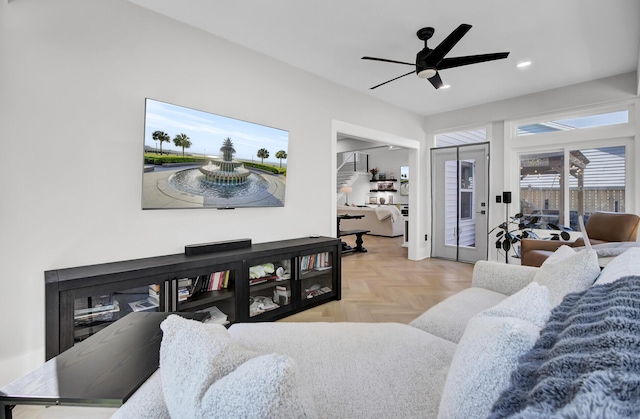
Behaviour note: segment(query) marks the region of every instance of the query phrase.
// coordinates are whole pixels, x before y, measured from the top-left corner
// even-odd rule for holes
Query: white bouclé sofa
[[[471,287],[436,305],[408,325],[392,323],[268,323],[234,324],[228,329],[171,316],[164,322],[160,369],[115,413],[114,418],[204,417],[299,418],[451,418],[502,417],[491,413],[492,406],[509,386],[511,374],[519,367],[518,358],[534,346],[550,315],[552,319],[571,298],[562,299],[569,294],[589,293],[595,280],[604,287],[614,285],[619,278],[640,272],[640,249],[631,249],[612,261],[601,273],[594,250],[577,251],[562,248],[540,268],[519,266],[483,261],[475,265]],[[526,417],[550,417],[533,413]]]
[[[404,234],[404,219],[399,209],[391,204],[386,206],[366,207],[337,206],[337,215],[342,215],[346,214],[353,215],[363,215],[364,217],[360,219],[349,219],[341,220],[340,226],[341,230],[369,230],[368,234],[389,237],[397,237]]]

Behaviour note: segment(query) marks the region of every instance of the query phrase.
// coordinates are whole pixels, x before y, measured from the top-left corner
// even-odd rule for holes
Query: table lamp
[[[340,191],[346,194],[346,205],[349,205],[348,199],[349,195],[352,191],[352,187],[348,186],[343,186]]]

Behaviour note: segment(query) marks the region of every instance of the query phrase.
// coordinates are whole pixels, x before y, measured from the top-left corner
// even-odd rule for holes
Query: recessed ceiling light
[[[524,68],[529,66],[533,63],[530,61],[524,61],[517,64],[518,69],[519,68]]]

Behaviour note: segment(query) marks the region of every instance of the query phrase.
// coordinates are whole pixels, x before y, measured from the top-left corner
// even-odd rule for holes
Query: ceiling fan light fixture
[[[425,79],[428,79],[436,75],[437,71],[435,68],[427,68],[418,72],[418,77]]]
[[[533,63],[530,61],[524,61],[517,64],[518,69],[519,68],[525,68],[531,65]]]

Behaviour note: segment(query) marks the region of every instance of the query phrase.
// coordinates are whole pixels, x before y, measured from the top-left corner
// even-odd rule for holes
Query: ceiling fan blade
[[[415,63],[411,63],[403,62],[392,60],[387,59],[379,58],[365,56],[360,59],[367,60],[371,60],[385,62],[395,63],[408,65],[415,66]]]
[[[434,49],[431,52],[427,57],[428,63],[439,67],[438,64],[445,56],[461,39],[471,28],[473,26],[466,24],[462,24],[452,32]]]
[[[438,89],[444,86],[444,84],[441,79],[439,73],[436,73],[434,76],[428,79],[435,88]]]
[[[414,73],[416,72],[414,71],[412,71],[407,73],[392,79],[377,85],[370,88],[370,90],[376,89],[377,88],[383,85],[396,80],[398,79]]]
[[[469,56],[446,58],[443,59],[438,66],[438,69],[446,69],[461,66],[479,63],[489,61],[503,59],[508,57],[509,52],[503,52],[499,53],[484,54]]]

